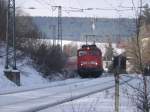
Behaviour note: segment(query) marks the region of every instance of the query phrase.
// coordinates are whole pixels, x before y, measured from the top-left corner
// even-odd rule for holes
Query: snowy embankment
[[[3,72],[4,68],[4,63],[2,59],[0,57],[0,90],[3,91],[3,89],[7,89],[12,88],[17,86],[12,82],[10,81],[5,77]]]
[[[12,82],[7,79],[4,75],[4,71],[5,61],[5,53],[6,55],[5,51],[4,47],[5,47],[3,43],[0,43],[0,90],[3,91],[1,90],[12,88],[17,86]]]
[[[20,82],[21,80],[21,86],[26,87],[39,86],[37,85],[45,84],[49,83],[49,81],[42,77],[40,73],[35,70],[29,62],[30,62],[30,59],[29,58],[25,58],[23,59],[19,59],[21,60],[17,61],[17,68],[20,72],[21,78]],[[4,43],[0,43],[0,91],[8,90],[9,89],[14,88],[18,88],[14,83],[10,81],[4,76],[5,60],[6,53],[5,52],[5,45]]]

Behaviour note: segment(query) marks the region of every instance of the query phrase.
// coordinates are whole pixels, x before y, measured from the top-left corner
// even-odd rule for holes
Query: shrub
[[[45,77],[46,77],[52,73],[53,72],[58,72],[62,70],[66,62],[66,57],[65,53],[63,53],[60,46],[59,45],[55,46],[53,46],[42,43],[43,44],[38,45],[34,51],[32,51],[32,55],[31,57],[36,65],[36,67],[39,71],[43,73]]]

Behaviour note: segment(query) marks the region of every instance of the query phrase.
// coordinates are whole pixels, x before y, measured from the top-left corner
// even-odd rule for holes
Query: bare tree
[[[105,46],[106,50],[106,51],[104,55],[104,60],[106,64],[106,68],[108,68],[108,72],[113,72],[112,62],[114,50],[112,46],[112,43],[110,39],[108,39],[108,45]]]
[[[70,43],[72,44],[68,44],[64,46],[64,52],[69,56],[76,56],[77,54],[77,45],[74,45],[74,43]]]
[[[141,0],[140,14],[137,19],[136,22],[137,28],[136,33],[136,37],[133,37],[129,42],[127,49],[127,54],[129,58],[130,56],[130,62],[133,66],[133,69],[131,69],[135,72],[142,74],[141,82],[143,82],[138,86],[140,87],[135,89],[136,93],[134,99],[135,102],[138,110],[141,112],[149,112],[150,108],[150,98],[149,100],[150,93],[148,88],[149,82],[147,79],[147,77],[143,74],[144,72],[145,62],[146,62],[150,59],[148,58],[150,55],[146,53],[149,52],[148,46],[144,46],[145,42],[143,42],[143,38],[144,36],[142,35],[143,31],[142,28],[146,26],[142,23],[148,23],[147,19],[149,18],[149,15],[146,16],[141,14],[144,14],[145,14],[144,12],[148,10],[144,10],[143,13],[142,12],[141,7],[142,9],[142,2]],[[148,12],[147,14],[149,14]]]
[[[50,77],[51,73],[54,72],[60,72],[63,68],[65,64],[66,60],[66,56],[65,53],[63,53],[60,46],[59,45],[55,46],[49,44],[43,43],[39,43],[32,52],[33,54],[32,53],[32,58],[34,62],[37,65],[35,65],[38,70],[42,73],[43,73],[43,76],[46,77]]]
[[[133,38],[131,38],[128,42],[128,44],[126,48],[127,57],[129,58],[129,61],[132,66],[131,72],[133,72],[140,73],[141,71],[140,61],[139,48],[137,44],[137,40],[134,36]],[[141,40],[139,40],[138,42],[139,44],[140,43],[139,46],[140,44],[140,49],[142,46],[141,47]]]

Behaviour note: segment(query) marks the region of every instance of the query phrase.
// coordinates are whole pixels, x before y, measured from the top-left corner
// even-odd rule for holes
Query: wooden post
[[[114,72],[115,82],[115,112],[119,112],[119,74],[121,73],[125,73],[126,71],[126,57],[122,55],[120,55],[115,57],[114,56],[113,65]]]
[[[115,112],[119,112],[119,76],[117,68],[115,71]]]
[[[115,84],[115,112],[119,112],[119,76],[121,61],[121,57],[120,56],[116,56],[115,58],[114,56],[113,65],[114,72]]]

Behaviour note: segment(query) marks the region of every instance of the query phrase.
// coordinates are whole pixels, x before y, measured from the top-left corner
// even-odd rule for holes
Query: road
[[[103,77],[95,79],[79,79],[75,81],[65,81],[65,83],[61,82],[46,86],[34,88],[26,89],[25,90],[13,91],[5,92],[1,93],[0,98],[0,112],[33,112],[38,111],[51,107],[58,105],[77,99],[93,94],[104,91],[104,90],[113,88],[114,86],[114,79],[111,75],[110,77]],[[122,76],[121,84],[122,84],[126,83],[123,81],[129,81],[133,79],[130,77]]]

